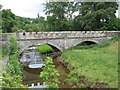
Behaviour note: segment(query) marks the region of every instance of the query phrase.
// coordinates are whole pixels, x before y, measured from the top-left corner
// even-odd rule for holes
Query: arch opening
[[[95,47],[93,46],[97,44],[97,43],[93,41],[84,41],[79,43],[73,47],[71,48],[74,49],[85,49]]]
[[[60,50],[56,47],[50,44],[46,43],[44,44],[38,45],[37,48],[38,46],[38,51],[42,54],[49,53],[60,52]]]
[[[90,41],[85,41],[79,44],[84,45],[93,45],[98,43],[91,41]]]
[[[59,46],[49,43],[38,43],[36,44],[29,45],[25,48],[23,48],[22,52],[21,50],[19,55],[23,55],[21,54],[24,53],[26,50],[31,49],[32,51],[32,48],[35,49],[35,46],[37,50],[38,46],[44,45],[45,44],[49,46],[49,47],[53,49],[54,50],[50,53],[57,52],[62,52],[62,50]],[[49,53],[48,51],[47,53]]]

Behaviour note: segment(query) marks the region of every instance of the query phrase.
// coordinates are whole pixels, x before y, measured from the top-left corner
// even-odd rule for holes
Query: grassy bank
[[[50,45],[44,44],[39,46],[38,47],[38,51],[41,53],[48,53],[53,51],[52,47],[48,46]]]
[[[74,67],[77,72],[78,73],[85,76],[85,77],[89,79],[89,81],[96,82],[96,81],[101,82],[107,83],[106,84],[106,86],[114,88],[118,87],[118,41],[115,37],[115,39],[108,41],[105,43],[101,45],[96,45],[92,48],[83,49],[79,49],[77,45],[77,50],[75,47],[70,50],[67,50],[63,52],[62,57],[65,61],[66,62],[72,65],[70,66],[73,67]]]

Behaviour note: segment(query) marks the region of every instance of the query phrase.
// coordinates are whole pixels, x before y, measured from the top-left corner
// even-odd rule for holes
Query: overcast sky
[[[44,16],[45,18],[45,15],[43,11],[44,10],[44,6],[42,4],[48,0],[0,0],[0,4],[2,4],[4,10],[5,9],[11,9],[11,10],[14,14],[18,16],[25,17],[36,18],[38,13],[41,15],[39,16]],[[118,11],[116,14],[117,18],[118,16]]]
[[[44,15],[43,11],[44,7],[42,4],[47,1],[45,0],[0,0],[0,4],[2,4],[4,10],[5,9],[11,9],[12,12],[18,16],[26,17],[35,18],[37,17],[37,13],[40,13],[40,16],[44,16]]]

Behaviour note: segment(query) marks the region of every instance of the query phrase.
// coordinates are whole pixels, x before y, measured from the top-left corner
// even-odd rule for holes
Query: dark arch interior
[[[84,45],[89,45],[98,44],[92,41],[85,41],[79,44]]]
[[[94,47],[95,44],[98,44],[92,41],[85,41],[83,42],[82,42],[71,48],[78,49],[84,49],[87,48],[85,49],[90,48]]]

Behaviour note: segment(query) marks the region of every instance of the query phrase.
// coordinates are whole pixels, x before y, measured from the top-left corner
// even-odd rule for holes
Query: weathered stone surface
[[[110,39],[115,36],[119,35],[120,32],[118,31],[64,31],[60,32],[38,32],[37,34],[34,32],[27,32],[25,36],[23,36],[23,33],[6,33],[2,34],[2,40],[1,38],[0,42],[1,40],[4,45],[6,41],[8,41],[10,35],[14,34],[19,42],[19,48],[21,49],[21,53],[23,51],[30,46],[35,45],[44,44],[46,44],[44,43],[49,44],[56,47],[57,48],[61,51],[65,50],[66,49],[70,48],[82,42],[87,41],[91,41],[96,43],[99,44],[105,41],[106,40]]]

